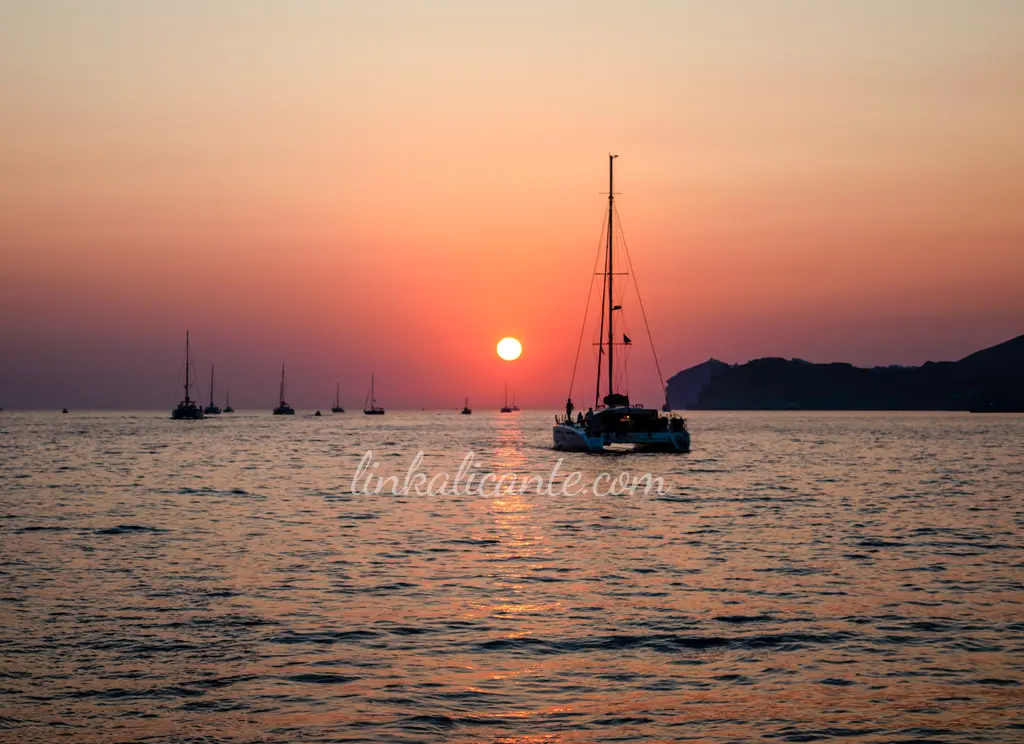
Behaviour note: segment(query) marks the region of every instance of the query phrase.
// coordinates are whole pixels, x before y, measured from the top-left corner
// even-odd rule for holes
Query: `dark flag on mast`
[[[623,334],[623,343],[627,345],[632,343],[631,339],[627,336],[628,335]]]

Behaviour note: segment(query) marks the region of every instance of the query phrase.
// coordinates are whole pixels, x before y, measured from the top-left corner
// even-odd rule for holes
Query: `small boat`
[[[210,401],[209,405],[205,407],[204,412],[205,415],[216,415],[221,413],[221,409],[215,405],[213,398],[214,396],[214,366],[211,362],[210,396]]]
[[[226,405],[224,409],[223,408],[223,413],[233,413],[234,411],[230,404],[229,388],[226,392]]]
[[[314,415],[315,417],[319,417],[322,416],[320,410],[316,410],[316,411]]]
[[[581,421],[572,419],[568,409],[565,417],[557,417],[553,430],[554,449],[584,452],[604,452],[606,447],[623,445],[639,451],[686,452],[690,451],[690,437],[685,419],[674,414],[664,415],[659,410],[630,402],[628,395],[615,389],[615,349],[633,343],[624,333],[618,341],[615,335],[615,313],[622,310],[622,298],[614,295],[614,263],[613,238],[616,226],[613,181],[613,165],[616,155],[609,155],[608,219],[603,277],[601,323],[598,339],[597,372],[594,406]],[[607,393],[601,401],[597,400],[602,386],[602,367],[607,364]],[[620,276],[623,268],[633,270],[627,248],[625,266],[619,268]],[[660,371],[655,353],[655,367]],[[666,389],[662,379],[662,391]]]
[[[333,413],[343,413],[345,412],[344,408],[340,406],[340,383],[336,383],[336,393],[334,405],[332,406],[331,411]]]
[[[364,404],[364,415],[381,415],[385,414],[385,409],[377,406],[375,399],[375,375],[371,375],[371,385],[369,394]]]
[[[189,332],[186,330],[185,384],[184,382],[184,398],[172,412],[172,419],[204,419],[203,412],[199,405],[194,401],[190,399],[189,393],[190,389],[190,371],[189,342]]]
[[[62,410],[62,414],[68,414],[69,412],[70,411],[66,408],[63,408]]]
[[[279,405],[273,409],[273,415],[293,415],[295,412],[294,408],[287,404],[285,400],[285,368],[283,363],[280,387],[279,401]]]
[[[505,393],[504,404],[499,411],[503,413],[508,413],[514,410],[509,406],[508,402],[507,387],[507,382],[505,385]]]
[[[469,408],[468,403],[468,395],[465,401],[465,405],[461,412],[462,415],[471,415],[473,411]]]
[[[512,404],[511,408],[512,412],[516,412],[520,411],[520,409],[518,405],[516,405],[515,400],[515,393],[513,393]]]

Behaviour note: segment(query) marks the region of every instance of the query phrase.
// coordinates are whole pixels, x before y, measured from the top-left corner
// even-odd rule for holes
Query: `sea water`
[[[510,742],[673,741],[849,741],[1011,742],[1024,740],[1024,552],[1024,416],[883,413],[701,413],[691,416],[692,453],[605,456],[554,452],[549,446],[554,413],[402,412],[275,417],[268,412],[236,413],[202,421],[170,421],[168,413],[0,413],[0,739],[12,741],[147,742],[493,741]],[[444,491],[403,487],[412,471],[453,480],[467,458],[483,488]],[[641,477],[640,488],[594,491],[601,475]]]

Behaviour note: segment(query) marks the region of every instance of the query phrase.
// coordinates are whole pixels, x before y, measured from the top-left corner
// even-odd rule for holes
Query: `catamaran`
[[[205,415],[212,415],[220,414],[221,410],[214,402],[214,366],[211,362],[210,398],[210,403],[204,410]]]
[[[344,408],[340,406],[340,383],[336,383],[336,393],[334,405],[332,406],[331,411],[333,413],[345,413]]]
[[[587,452],[603,452],[606,447],[624,445],[643,451],[686,452],[690,450],[690,438],[685,419],[673,414],[663,416],[659,410],[630,402],[627,394],[616,390],[615,349],[633,343],[624,332],[618,341],[615,334],[615,313],[622,310],[621,299],[614,295],[615,255],[613,248],[617,214],[614,201],[613,176],[614,155],[609,155],[609,179],[607,236],[602,287],[601,323],[598,337],[597,376],[593,409],[574,421],[571,416],[572,379],[570,383],[570,399],[565,417],[557,417],[553,432],[554,449]],[[602,383],[602,367],[607,364],[607,394],[599,400]],[[627,268],[633,270],[628,250],[622,240]],[[654,358],[663,390],[666,390],[655,353]],[[640,309],[646,327],[647,323],[641,300]]]
[[[194,401],[190,399],[189,393],[191,384],[190,379],[189,333],[187,329],[186,334],[185,380],[184,387],[184,398],[172,412],[172,419],[200,419],[204,418],[203,412],[199,405]]]
[[[279,405],[273,409],[273,415],[293,415],[295,412],[293,408],[285,402],[285,367],[282,363],[282,371],[280,387],[279,401]]]
[[[364,403],[364,415],[381,415],[385,414],[385,409],[377,406],[375,399],[375,375],[371,375],[371,385],[368,397]]]

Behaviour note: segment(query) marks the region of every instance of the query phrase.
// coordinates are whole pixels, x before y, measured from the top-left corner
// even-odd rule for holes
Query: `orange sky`
[[[295,405],[325,408],[339,379],[345,404],[360,405],[371,370],[378,372],[381,402],[392,407],[457,407],[466,393],[482,408],[498,404],[507,379],[525,406],[558,405],[565,397],[605,202],[607,153],[616,151],[619,204],[665,375],[713,356],[734,362],[769,355],[881,365],[958,357],[1024,331],[1024,5],[1016,2],[711,3],[215,2],[8,3],[0,12],[0,338],[0,406],[168,407],[174,404],[184,328],[191,328],[203,380],[212,359],[238,406],[267,408],[274,402],[280,362],[288,362]],[[657,403],[658,383],[644,346],[637,345],[629,377],[633,396]],[[516,364],[499,362],[493,346],[504,334],[520,337],[527,351]],[[628,296],[624,304],[635,341],[643,340],[641,317]],[[583,359],[584,390],[592,387],[592,354]]]

